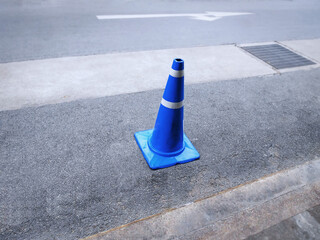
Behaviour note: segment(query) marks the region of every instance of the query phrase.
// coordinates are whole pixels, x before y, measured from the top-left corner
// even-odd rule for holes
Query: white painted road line
[[[134,19],[155,18],[159,18],[178,17],[188,17],[192,19],[200,20],[205,21],[214,21],[219,19],[223,17],[232,16],[236,16],[252,14],[253,13],[249,13],[243,12],[245,13],[237,12],[212,12],[208,11],[210,12],[200,13],[193,13],[173,14],[142,14],[136,15],[138,14],[126,15],[96,15],[97,19],[102,20],[126,19]]]

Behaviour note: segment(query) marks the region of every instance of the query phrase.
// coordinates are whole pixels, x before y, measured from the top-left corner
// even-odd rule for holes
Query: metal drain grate
[[[250,46],[240,47],[243,49],[267,63],[277,69],[281,69],[288,68],[297,67],[315,64],[315,63],[285,48],[280,45],[276,44],[270,44],[268,45],[262,45]]]

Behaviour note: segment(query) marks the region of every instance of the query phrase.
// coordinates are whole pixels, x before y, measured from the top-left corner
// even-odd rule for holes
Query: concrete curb
[[[92,236],[85,238],[86,240],[125,239],[217,239],[242,239],[259,232],[265,229],[320,203],[320,158],[296,167],[269,175],[252,182],[241,185],[204,199],[198,200],[194,202],[177,209],[171,209],[165,212],[148,217]]]

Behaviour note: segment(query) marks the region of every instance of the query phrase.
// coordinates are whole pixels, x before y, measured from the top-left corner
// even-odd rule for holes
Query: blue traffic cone
[[[138,132],[134,134],[137,142],[150,168],[155,169],[168,167],[180,163],[186,163],[197,159],[201,156],[199,154],[190,141],[183,132],[183,116],[184,84],[184,61],[181,59],[174,59],[173,62],[172,67],[163,96],[158,113],[154,129]]]

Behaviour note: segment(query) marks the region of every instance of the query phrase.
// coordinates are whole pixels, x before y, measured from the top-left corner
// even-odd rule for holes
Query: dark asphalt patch
[[[200,160],[189,163],[155,171],[149,169],[133,137],[134,132],[152,128],[155,120],[162,94],[162,90],[116,96],[10,111],[0,112],[0,239],[44,239],[48,238],[69,239],[83,237],[160,212],[165,209],[179,206],[282,169],[294,166],[320,156],[320,69],[316,70],[288,73],[281,75],[190,85],[185,87],[185,132],[201,155]]]

